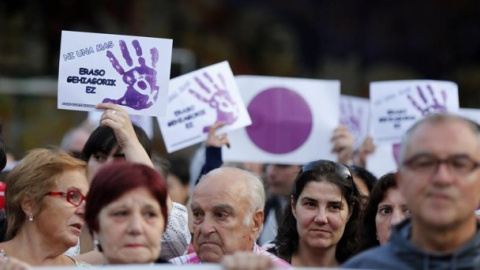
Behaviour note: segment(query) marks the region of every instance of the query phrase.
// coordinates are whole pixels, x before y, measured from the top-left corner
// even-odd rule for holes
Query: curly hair
[[[292,204],[296,204],[303,190],[308,183],[313,181],[318,182],[326,181],[335,185],[340,189],[342,196],[346,201],[351,215],[345,227],[344,232],[337,245],[335,256],[340,263],[344,262],[357,252],[359,243],[358,232],[358,227],[360,211],[360,206],[359,193],[348,168],[341,164],[325,160],[319,160],[304,165],[294,181],[293,187],[291,195],[292,200]],[[285,209],[282,225],[279,227],[276,242],[277,255],[289,262],[294,253],[298,251],[298,247],[300,238],[297,229],[297,221],[292,212],[291,205]]]

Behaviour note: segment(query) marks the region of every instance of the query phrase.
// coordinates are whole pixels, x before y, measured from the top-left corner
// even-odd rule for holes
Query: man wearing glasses
[[[408,207],[413,211],[411,217],[393,228],[390,242],[380,247],[369,250],[356,256],[344,264],[344,268],[396,269],[480,269],[480,242],[479,223],[474,212],[480,203],[480,126],[461,117],[447,114],[435,114],[426,117],[413,126],[403,138],[400,156],[401,163],[397,175],[397,183],[401,192],[407,200]]]

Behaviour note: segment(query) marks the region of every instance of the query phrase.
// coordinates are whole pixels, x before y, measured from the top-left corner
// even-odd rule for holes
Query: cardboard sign
[[[204,68],[203,68],[179,77],[175,78],[170,81],[167,114],[163,117],[158,118],[159,124],[166,147],[167,151],[170,153],[200,142],[206,140],[210,126],[217,122],[222,121],[227,124],[217,132],[222,133],[227,132],[250,125],[251,121],[240,94],[228,62],[223,62]]]
[[[138,115],[159,116],[165,113],[167,101],[172,49],[172,40],[168,39],[76,32],[62,31],[58,84],[58,109],[89,111],[93,110],[98,103],[106,102],[121,105],[130,113]]]
[[[231,144],[231,149],[223,148],[223,160],[228,161],[275,163],[282,164],[301,164],[318,159],[325,159],[336,160],[336,155],[331,153],[332,145],[330,141],[333,131],[339,124],[339,114],[340,82],[333,80],[321,80],[256,76],[236,76],[236,80],[252,121],[252,125],[248,127],[228,134]]]
[[[383,143],[395,143],[400,142],[403,134],[418,120],[431,113],[440,112],[454,112],[458,111],[459,106],[457,85],[453,82],[425,80],[408,80],[404,81],[396,81],[374,82],[370,83],[370,95],[373,133],[373,139],[376,144]]]

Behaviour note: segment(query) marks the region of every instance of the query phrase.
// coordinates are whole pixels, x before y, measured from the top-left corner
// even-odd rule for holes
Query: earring
[[[34,217],[32,213],[30,213],[28,217],[29,221],[32,222]]]

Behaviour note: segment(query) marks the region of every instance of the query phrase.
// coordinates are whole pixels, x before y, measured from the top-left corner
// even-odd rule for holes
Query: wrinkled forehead
[[[215,176],[205,176],[199,183],[194,190],[192,197],[192,205],[195,205],[199,207],[211,207],[215,205],[232,205],[238,208],[248,205],[249,201],[247,186],[243,181],[235,181],[235,179],[231,179],[219,178]]]
[[[457,152],[467,150],[479,153],[480,147],[479,135],[471,128],[467,122],[457,119],[448,119],[440,122],[427,122],[423,123],[411,131],[407,139],[404,143],[406,143],[405,152],[411,154],[415,152],[440,149],[444,151],[455,153]]]

